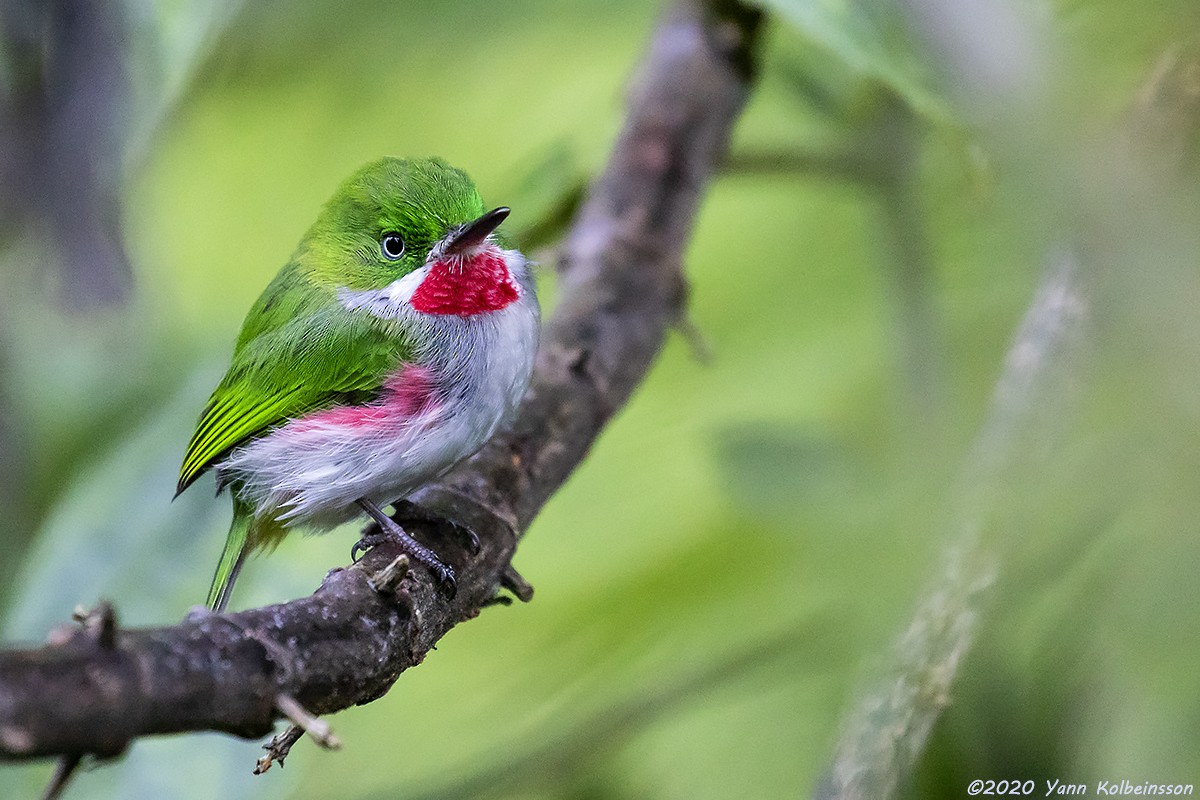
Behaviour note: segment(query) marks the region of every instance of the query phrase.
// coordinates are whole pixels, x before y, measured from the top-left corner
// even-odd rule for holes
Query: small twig
[[[1196,146],[1200,123],[1200,52],[1195,45],[1184,47],[1178,45],[1170,48],[1158,59],[1152,72],[1135,96],[1124,133],[1127,148],[1138,156],[1138,163],[1155,177],[1168,181],[1187,181],[1193,177],[1197,158]]]
[[[275,763],[279,764],[280,768],[284,767],[285,759],[289,755],[291,747],[303,737],[305,730],[297,725],[289,725],[283,732],[274,736],[268,744],[262,747],[268,752],[259,759],[253,771],[255,775],[263,774]]]
[[[311,737],[316,744],[324,749],[335,750],[342,748],[341,742],[333,733],[328,723],[308,712],[295,698],[285,693],[280,693],[276,698],[275,704],[278,710],[295,726],[301,729]]]
[[[368,580],[372,588],[380,594],[390,594],[394,592],[408,573],[410,563],[406,554],[400,554],[383,569],[371,576]]]
[[[525,252],[530,252],[539,248],[546,247],[559,240],[568,229],[586,195],[588,181],[579,179],[564,188],[545,212],[531,224],[519,231],[515,237]]]
[[[676,330],[687,344],[693,358],[701,365],[710,365],[714,359],[714,351],[711,343],[696,323],[694,317],[684,311],[675,323]]]
[[[42,796],[43,800],[58,800],[61,796],[67,785],[77,770],[82,760],[82,755],[77,753],[63,756],[58,760],[56,770]]]
[[[522,602],[527,603],[532,600],[534,593],[534,588],[510,564],[505,569],[501,577],[501,585],[508,590]]]
[[[110,650],[116,648],[117,626],[114,608],[106,601],[101,601],[93,608],[89,610],[80,605],[75,607],[72,614],[72,620],[80,625],[84,635],[93,640],[100,649]],[[60,797],[81,763],[83,757],[82,753],[71,753],[63,755],[58,761],[56,769],[43,794],[43,800],[56,800]]]
[[[92,610],[85,610],[83,606],[76,606],[72,614],[72,619],[82,627],[85,633],[103,649],[112,649],[116,646],[117,632],[117,624],[115,610],[109,602],[101,600]]]

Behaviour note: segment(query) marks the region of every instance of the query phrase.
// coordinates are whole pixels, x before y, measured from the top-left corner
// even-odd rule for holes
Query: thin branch
[[[291,696],[281,693],[276,699],[276,707],[291,724],[290,728],[296,728],[304,732],[319,746],[325,749],[334,750],[340,749],[342,743],[333,733],[328,723],[312,715]]]
[[[273,764],[278,763],[282,769],[286,758],[290,753],[291,747],[305,735],[305,729],[294,724],[289,726],[281,733],[276,735],[264,748],[267,753],[259,759],[254,769],[254,774],[261,774],[270,769]]]
[[[918,758],[933,725],[948,703],[960,662],[970,649],[982,611],[999,568],[996,556],[983,536],[997,494],[1020,449],[1014,445],[1047,432],[1043,403],[1053,401],[1078,365],[1087,307],[1080,292],[1078,268],[1073,256],[1066,252],[1053,262],[1029,309],[1011,347],[986,420],[963,471],[953,524],[956,537],[948,551],[941,575],[920,602],[906,630],[901,634],[882,674],[862,694],[848,716],[831,768],[814,795],[820,800],[887,800]]]
[[[0,652],[0,759],[22,759],[64,754],[116,755],[138,736],[213,729],[247,737],[267,735],[280,715],[278,699],[284,695],[315,716],[378,699],[454,625],[473,616],[495,595],[522,531],[587,453],[593,440],[646,374],[683,304],[686,287],[679,267],[698,204],[749,92],[759,14],[736,3],[681,0],[659,26],[634,81],[626,123],[604,172],[591,187],[562,251],[559,307],[545,328],[533,382],[515,425],[464,466],[417,498],[477,532],[481,546],[475,554],[451,537],[437,545],[459,574],[459,591],[448,600],[424,568],[412,567],[400,576],[396,550],[383,544],[356,564],[331,573],[312,597],[232,614],[194,613],[175,627],[114,631],[114,647],[104,648],[79,631],[41,649]],[[414,520],[412,532],[428,539],[437,527]],[[509,575],[506,583],[523,596],[528,585]],[[389,577],[372,585],[371,576]]]
[[[81,763],[83,757],[78,754],[68,754],[60,758],[53,775],[42,796],[42,800],[59,800]]]

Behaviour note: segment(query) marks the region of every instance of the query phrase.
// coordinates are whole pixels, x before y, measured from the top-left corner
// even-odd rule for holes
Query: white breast
[[[357,515],[356,500],[365,497],[382,505],[404,497],[473,454],[512,417],[527,387],[537,346],[539,309],[525,258],[518,251],[503,251],[504,259],[518,286],[518,299],[501,310],[466,317],[420,314],[406,304],[419,283],[418,270],[382,289],[365,291],[340,290],[339,298],[346,308],[419,328],[417,362],[434,374],[439,402],[403,422],[375,426],[302,423],[288,423],[234,451],[217,468],[222,479],[240,483],[239,495],[254,505],[259,516],[272,516],[287,524],[329,529]]]

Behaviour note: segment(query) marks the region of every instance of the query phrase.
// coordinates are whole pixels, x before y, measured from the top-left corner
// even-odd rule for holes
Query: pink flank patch
[[[489,248],[471,259],[459,262],[439,261],[434,263],[427,276],[413,294],[410,301],[413,308],[424,313],[466,316],[502,309],[517,299],[518,293],[502,255],[493,248]]]
[[[320,426],[334,426],[350,428],[399,428],[414,417],[430,409],[434,404],[434,385],[430,371],[423,367],[407,365],[387,378],[383,385],[380,398],[372,403],[360,406],[340,406],[304,417],[288,426],[299,433]]]

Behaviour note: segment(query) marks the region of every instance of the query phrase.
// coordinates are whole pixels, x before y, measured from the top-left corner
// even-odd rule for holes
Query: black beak
[[[446,256],[460,254],[464,251],[479,245],[506,219],[510,212],[508,207],[499,207],[464,225],[447,237],[442,248],[442,255]]]

